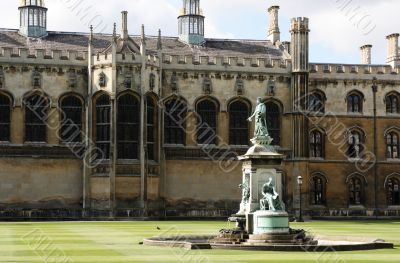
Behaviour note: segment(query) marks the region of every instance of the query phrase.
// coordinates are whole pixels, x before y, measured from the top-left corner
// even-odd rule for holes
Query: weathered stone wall
[[[1,180],[0,187],[0,207],[13,208],[22,208],[27,209],[31,208],[46,209],[75,208],[81,208],[82,204],[82,168],[80,160],[58,159],[17,158],[0,158],[0,176]]]
[[[183,161],[169,160],[166,164],[166,172],[163,193],[162,197],[166,200],[168,207],[185,210],[207,210],[230,209],[237,209],[241,199],[241,191],[238,187],[242,180],[241,166],[240,162],[233,166],[234,170],[226,172],[221,168],[217,162],[202,160],[189,160]]]

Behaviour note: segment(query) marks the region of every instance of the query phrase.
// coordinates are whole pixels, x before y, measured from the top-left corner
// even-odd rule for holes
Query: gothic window
[[[147,159],[151,160],[155,160],[156,154],[156,123],[156,106],[154,101],[152,97],[148,96],[147,95],[146,102],[146,112],[147,142]]]
[[[312,177],[311,182],[311,204],[314,205],[326,205],[326,178],[321,175],[317,175]]]
[[[211,94],[212,92],[212,84],[210,79],[206,78],[205,78],[203,82],[203,90],[204,94]]]
[[[324,95],[319,92],[313,92],[309,97],[309,110],[310,112],[319,113],[324,113],[325,111],[325,102]]]
[[[281,115],[279,106],[276,103],[272,102],[268,102],[266,103],[267,113],[267,125],[269,134],[273,139],[272,145],[280,145],[280,141],[281,137],[280,135],[281,125]]]
[[[399,153],[399,149],[400,145],[399,138],[398,134],[394,132],[391,132],[386,135],[387,147],[387,158],[393,159],[397,159],[400,158]]]
[[[364,187],[361,178],[359,177],[354,176],[348,181],[349,193],[349,204],[352,205],[362,205],[363,203],[363,195]]]
[[[185,122],[187,111],[187,106],[185,102],[181,100],[174,99],[169,101],[165,103],[164,122],[164,128],[165,144],[178,144],[185,145]]]
[[[155,76],[152,72],[149,77],[149,86],[150,90],[154,90],[155,86]]]
[[[99,74],[99,86],[103,88],[106,87],[106,76],[103,72]]]
[[[400,113],[400,103],[399,96],[395,94],[391,94],[387,96],[385,100],[386,104],[386,112],[388,113],[395,114]]]
[[[82,107],[82,102],[78,97],[74,96],[68,96],[61,101],[61,109],[62,113],[61,117],[62,123],[61,122],[60,136],[61,140],[65,143],[78,142],[82,142],[82,118],[83,114]]]
[[[35,94],[31,96],[24,101],[25,105],[25,142],[47,142],[47,128],[46,121],[48,116],[49,106],[49,101],[47,97]]]
[[[41,86],[41,75],[39,71],[35,69],[32,74],[32,84],[33,88],[40,88]]]
[[[400,181],[396,178],[390,178],[387,183],[387,187],[386,187],[388,203],[391,206],[399,206],[400,204],[400,191],[399,187],[400,185]]]
[[[313,158],[324,158],[324,136],[320,131],[316,130],[317,131],[312,131],[310,134],[310,157]]]
[[[235,101],[229,105],[229,143],[232,145],[249,145],[249,123],[247,119],[250,114],[249,112],[249,108],[246,103],[239,101]]]
[[[97,156],[98,158],[109,159],[110,157],[110,143],[111,137],[110,132],[111,114],[111,110],[110,97],[106,93],[97,98],[95,105],[96,109],[96,129],[95,134],[96,132],[96,146],[98,151]]]
[[[347,154],[349,158],[360,158],[364,149],[363,144],[363,138],[361,133],[357,131],[351,131],[348,135],[348,147]]]
[[[117,128],[117,139],[118,153],[117,157],[120,159],[139,159],[139,150],[140,116],[140,104],[138,99],[134,95],[130,94],[126,94],[118,97]]]
[[[0,90],[2,87],[3,89],[5,85],[4,84],[4,73],[2,68],[0,66]]]
[[[203,100],[198,103],[196,111],[198,119],[197,122],[197,140],[198,144],[216,144],[217,142],[216,138],[217,132],[216,128],[217,126],[217,106],[213,101],[209,100]]]
[[[10,140],[10,131],[11,111],[11,100],[8,96],[1,94],[0,95],[0,142],[9,142]]]
[[[363,111],[363,95],[357,92],[353,92],[348,95],[347,100],[348,112],[351,113],[362,113]]]

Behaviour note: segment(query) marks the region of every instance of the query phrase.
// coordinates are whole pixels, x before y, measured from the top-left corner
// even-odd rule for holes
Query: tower
[[[392,34],[386,37],[388,42],[387,59],[387,63],[391,65],[392,67],[396,67],[400,65],[399,43],[399,38],[400,34],[396,33],[394,34]]]
[[[268,9],[269,16],[269,20],[268,39],[269,40],[274,44],[278,41],[280,41],[279,19],[279,6],[273,6]]]
[[[19,33],[27,37],[38,38],[43,37],[47,35],[47,10],[48,10],[45,6],[44,0],[21,0],[19,9],[20,13],[20,24]]]
[[[308,94],[309,68],[309,22],[308,18],[293,18],[291,23],[291,45],[292,67],[292,89],[293,121],[292,125],[293,129],[293,158],[307,158],[308,154],[308,124],[306,112],[307,112]]]
[[[178,17],[179,25],[179,39],[184,42],[191,45],[200,45],[205,42],[204,37],[204,17],[200,8],[200,0],[183,0],[183,7],[180,16]]]

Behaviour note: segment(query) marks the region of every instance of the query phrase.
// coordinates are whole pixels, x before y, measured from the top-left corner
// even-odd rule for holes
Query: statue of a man
[[[268,137],[269,136],[267,127],[267,123],[266,116],[267,110],[265,104],[263,103],[262,102],[261,98],[257,98],[257,104],[256,108],[254,112],[247,120],[251,122],[254,117],[255,117],[255,123],[254,138],[264,137]]]
[[[283,206],[281,201],[280,200],[279,195],[276,191],[274,186],[272,184],[272,178],[269,178],[269,181],[263,185],[262,189],[262,193],[263,197],[260,201],[260,210],[280,211],[283,210]]]

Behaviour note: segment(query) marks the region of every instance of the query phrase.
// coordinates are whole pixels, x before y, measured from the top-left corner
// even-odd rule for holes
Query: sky
[[[308,17],[310,21],[310,62],[338,63],[347,63],[351,64],[360,63],[360,46],[367,44],[373,44],[372,60],[373,64],[384,64],[386,59],[387,42],[386,36],[390,34],[400,32],[399,14],[400,6],[400,0],[229,0],[200,0],[203,12],[206,17],[206,37],[213,38],[246,39],[266,39],[268,26],[268,7],[274,5],[280,6],[279,23],[281,34],[281,39],[290,41],[290,20],[294,17]],[[45,0],[48,10],[48,30],[54,31],[87,32],[90,24],[94,25],[96,32],[111,33],[115,21],[119,30],[122,10],[128,10],[128,25],[130,34],[138,34],[142,23],[146,26],[146,34],[155,35],[160,27],[163,35],[172,36],[177,36],[177,17],[182,4],[182,0],[116,0],[109,1],[89,0]],[[3,1],[0,13],[1,21],[0,28],[18,28],[19,24],[18,11],[19,0]]]

